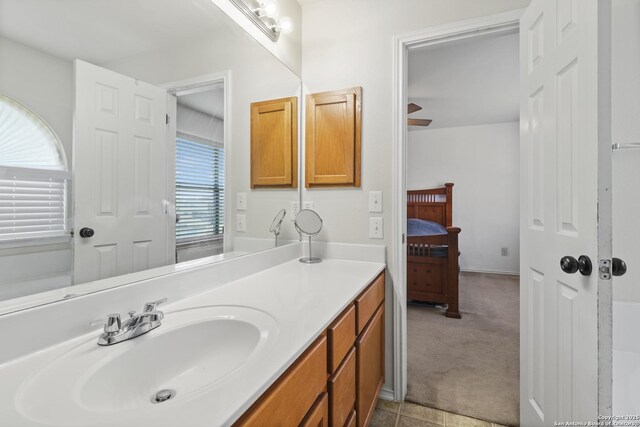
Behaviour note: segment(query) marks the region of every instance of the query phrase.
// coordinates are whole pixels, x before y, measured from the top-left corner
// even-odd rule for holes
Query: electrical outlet
[[[305,201],[304,203],[303,201],[302,208],[305,209],[314,210],[314,202],[312,201]]]
[[[383,239],[383,217],[370,217],[369,232],[369,237],[375,239]]]
[[[247,208],[247,204],[246,193],[237,193],[236,201],[237,203],[237,210],[242,211],[246,210]]]
[[[236,231],[241,232],[246,232],[246,215],[244,214],[236,214]]]
[[[382,213],[383,211],[382,199],[383,195],[382,191],[369,191],[369,212],[374,213]]]
[[[508,256],[508,248],[506,247],[502,247],[501,250],[501,256]]]
[[[292,214],[291,219],[293,222],[300,210],[300,203],[298,202],[291,202],[290,205],[290,209]]]

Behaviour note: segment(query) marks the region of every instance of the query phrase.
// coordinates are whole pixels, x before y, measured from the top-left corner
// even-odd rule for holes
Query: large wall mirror
[[[251,104],[276,99],[299,99],[301,80],[213,4],[210,0],[56,0],[0,0],[0,313],[90,292],[144,278],[300,241],[293,225],[292,209],[300,200],[298,183],[251,188]],[[276,237],[271,223],[284,208],[286,212]]]

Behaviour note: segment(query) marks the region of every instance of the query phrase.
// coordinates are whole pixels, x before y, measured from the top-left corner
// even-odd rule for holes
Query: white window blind
[[[67,188],[70,175],[66,170],[66,162],[61,143],[46,123],[25,106],[10,98],[0,95],[0,243],[36,238],[59,236],[67,234],[66,201]]]
[[[179,132],[176,145],[176,210],[179,220],[176,226],[176,244],[183,244],[215,239],[222,237],[224,226],[224,150],[222,146],[213,142]]]
[[[14,168],[5,168],[0,177],[0,242],[30,238],[38,238],[66,234],[66,193],[67,179],[65,172],[49,171],[43,175],[42,171]]]

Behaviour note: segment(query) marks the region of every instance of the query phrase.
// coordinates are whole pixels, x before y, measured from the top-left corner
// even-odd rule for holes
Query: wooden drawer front
[[[330,374],[334,372],[338,367],[355,342],[356,320],[355,305],[350,305],[327,330],[329,346],[329,361],[328,365]]]
[[[352,412],[349,416],[344,426],[345,427],[355,427],[356,425],[356,413],[357,412],[353,411]]]
[[[300,425],[300,427],[329,427],[329,412],[328,397],[325,391],[318,399]],[[267,425],[270,423],[266,423],[262,425]]]
[[[326,369],[327,359],[327,341],[325,336],[320,336],[305,352],[249,410],[236,424],[240,426],[263,426],[269,424],[268,420],[278,420],[277,425],[283,427],[288,426],[297,427],[301,422],[318,397],[326,389],[327,377]]]
[[[447,286],[448,280],[446,258],[445,262],[429,263],[410,262],[408,265],[407,278],[407,290],[408,298],[421,301],[442,302],[447,302]]]
[[[358,339],[356,343],[356,410],[357,426],[362,427],[368,425],[374,412],[379,392],[384,382],[384,305],[381,305],[368,325]]]
[[[355,348],[352,347],[346,359],[340,366],[336,373],[330,378],[328,383],[330,407],[330,412],[331,426],[338,427],[343,426],[346,422],[349,416],[353,411],[356,398],[355,394],[356,380],[356,365]]]
[[[382,272],[366,290],[355,300],[357,320],[357,329],[359,335],[384,299],[384,272]]]

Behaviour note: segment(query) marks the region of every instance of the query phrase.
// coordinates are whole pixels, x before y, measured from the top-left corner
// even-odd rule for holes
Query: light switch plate
[[[246,215],[244,214],[236,214],[236,231],[241,232],[246,232]]]
[[[291,202],[290,205],[291,214],[290,218],[293,222],[300,210],[300,203],[298,202]]]
[[[383,239],[383,217],[370,217],[369,232],[369,237],[373,239]]]
[[[237,210],[243,211],[247,209],[247,204],[246,193],[237,193],[237,199],[236,197],[237,205]]]
[[[305,209],[314,210],[314,202],[312,201],[305,201],[304,203],[303,201],[302,208]]]
[[[374,213],[383,213],[383,203],[382,201],[383,195],[382,191],[369,191],[369,212]]]

